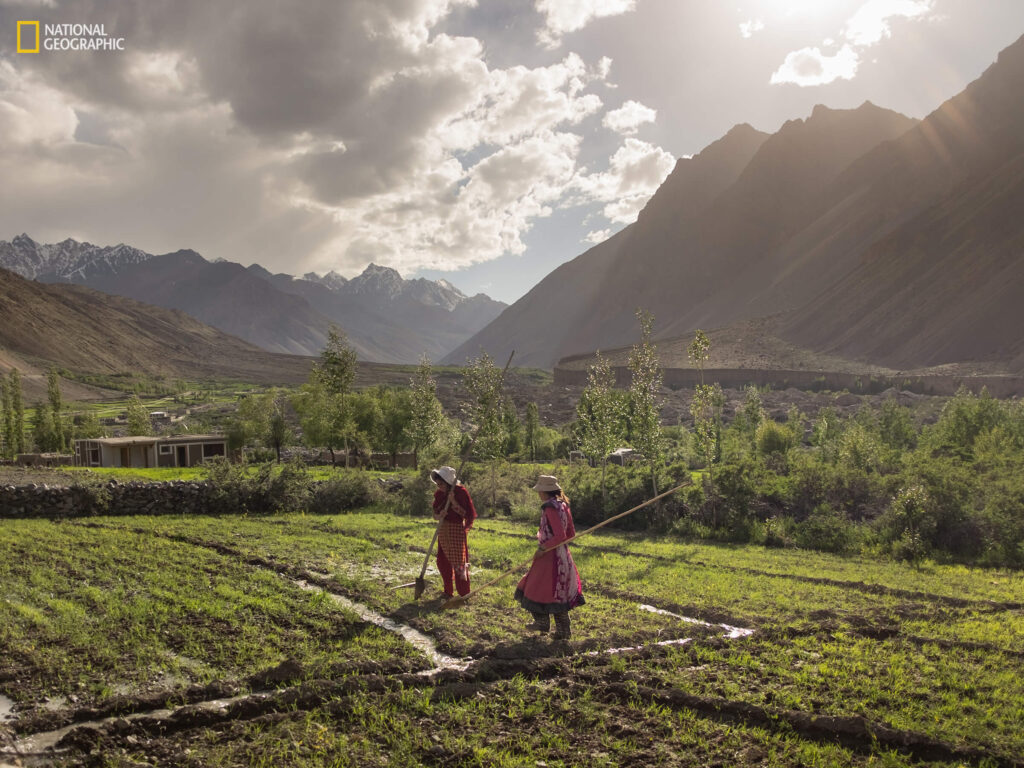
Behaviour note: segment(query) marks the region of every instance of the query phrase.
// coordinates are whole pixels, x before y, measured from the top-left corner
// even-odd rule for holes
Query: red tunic
[[[438,549],[442,551],[454,570],[456,575],[463,579],[468,579],[468,548],[466,532],[471,528],[477,516],[471,497],[464,486],[456,485],[452,497],[452,502],[446,513],[438,533]],[[447,502],[449,493],[438,488],[435,492],[433,507],[435,519],[440,519]]]
[[[539,546],[552,550],[534,559],[529,571],[518,584],[515,597],[527,610],[544,613],[557,613],[564,612],[584,603],[581,581],[567,544],[560,544],[576,534],[569,506],[561,500],[551,498],[543,504],[540,527],[537,535]]]

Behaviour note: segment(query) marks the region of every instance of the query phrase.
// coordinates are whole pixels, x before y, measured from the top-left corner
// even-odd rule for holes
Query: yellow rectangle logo
[[[40,42],[40,21],[17,21],[17,53],[38,53]],[[34,46],[30,47],[23,45],[23,27],[34,27],[35,32],[34,39]]]

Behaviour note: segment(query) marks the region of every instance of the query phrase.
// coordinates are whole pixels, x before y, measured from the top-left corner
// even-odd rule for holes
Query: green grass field
[[[588,602],[574,613],[574,637],[566,644],[530,635],[522,628],[529,616],[510,598],[517,578],[507,578],[455,611],[440,611],[440,582],[430,562],[427,592],[418,603],[402,584],[416,579],[432,529],[431,520],[368,511],[332,516],[94,518],[59,522],[7,520],[0,524],[0,694],[16,702],[15,719],[0,727],[0,762],[12,759],[14,740],[78,723],[47,761],[69,765],[307,766],[420,765],[496,766],[741,765],[770,766],[1017,766],[1024,762],[1024,575],[952,565],[924,567],[747,546],[712,546],[644,535],[601,531],[573,546]],[[480,519],[470,538],[474,586],[531,557],[535,527],[503,519]],[[464,663],[424,675],[435,663],[399,635],[362,618],[330,597],[340,595],[434,640],[439,651]],[[188,704],[171,716],[152,717],[149,710]],[[230,695],[236,698],[207,707],[200,702]],[[116,714],[131,718],[82,727]],[[729,627],[753,630],[731,638]]]

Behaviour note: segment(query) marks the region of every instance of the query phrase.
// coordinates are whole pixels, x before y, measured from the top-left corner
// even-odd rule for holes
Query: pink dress
[[[537,536],[538,542],[545,549],[553,549],[534,560],[529,571],[518,584],[515,594],[516,600],[527,610],[536,613],[564,613],[584,603],[581,580],[567,544],[562,543],[576,534],[569,505],[558,499],[550,499],[542,505],[542,515]]]

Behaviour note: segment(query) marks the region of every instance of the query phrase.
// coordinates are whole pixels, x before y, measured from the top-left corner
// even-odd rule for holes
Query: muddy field
[[[562,643],[523,630],[528,616],[511,600],[514,578],[498,583],[455,611],[442,611],[438,577],[431,567],[426,595],[417,603],[406,584],[416,578],[432,528],[429,520],[368,512],[350,515],[6,521],[0,538],[0,764],[90,766],[607,765],[735,765],[1024,766],[1024,580],[1019,573],[938,566],[923,568],[753,547],[715,547],[622,533],[598,533],[574,546],[588,603],[574,612],[573,639]],[[476,586],[528,557],[534,546],[531,527],[499,519],[480,519],[470,538]]]

